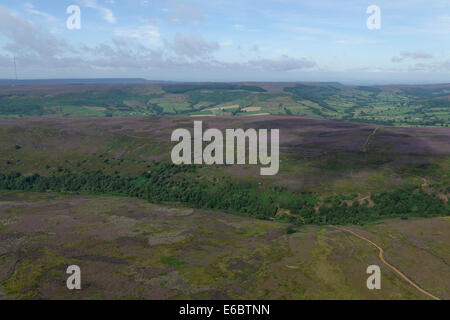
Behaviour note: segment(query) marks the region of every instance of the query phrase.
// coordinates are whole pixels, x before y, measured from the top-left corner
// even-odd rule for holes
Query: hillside
[[[256,114],[288,115],[307,116],[390,125],[427,126],[449,126],[450,88],[449,84],[422,86],[350,86],[335,83],[150,83],[139,81],[123,84],[119,79],[110,83],[98,83],[94,80],[85,83],[9,85],[0,85],[0,118],[12,118],[34,116],[77,116],[122,117],[209,115],[242,116]]]
[[[138,118],[38,118],[1,120],[1,141],[0,184],[1,188],[37,191],[64,191],[93,194],[117,194],[146,199],[152,202],[178,202],[195,208],[216,209],[236,214],[269,219],[279,219],[297,224],[358,224],[391,217],[448,215],[449,211],[449,128],[400,128],[289,116],[268,116],[264,117],[204,117],[203,122],[205,128],[280,128],[280,172],[274,176],[259,176],[259,165],[208,165],[174,166],[170,160],[171,132],[177,128],[192,129],[193,119],[188,117]]]
[[[250,219],[217,212],[151,204],[141,200],[114,197],[5,192],[0,191],[0,298],[17,299],[305,299],[430,299],[399,277],[379,261],[377,249],[354,236],[330,226],[322,227],[308,226],[286,233],[286,224]],[[395,220],[369,226],[351,228],[383,246],[386,258],[422,287],[442,299],[449,299],[448,248],[450,223],[446,217],[433,219]],[[82,290],[74,293],[65,288],[65,267],[71,264],[81,265],[83,274]],[[380,265],[382,272],[382,290],[366,290],[366,267],[372,264]]]

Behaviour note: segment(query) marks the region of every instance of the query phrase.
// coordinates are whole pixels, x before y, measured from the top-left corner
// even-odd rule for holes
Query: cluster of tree
[[[0,114],[10,115],[11,114],[19,114],[31,116],[40,116],[44,114],[44,110],[42,106],[33,99],[31,98],[0,98]]]
[[[146,111],[151,111],[157,115],[161,115],[165,112],[164,111],[163,107],[159,106],[158,104],[152,103],[148,103],[146,109],[148,110]]]
[[[425,99],[439,97],[448,96],[448,87],[445,86],[441,87],[420,87],[413,86],[409,87],[405,87],[401,89],[403,93],[417,99]]]
[[[100,89],[96,87],[87,89],[80,92],[65,92],[48,95],[33,95],[33,93],[16,95],[0,96],[0,114],[21,114],[29,116],[40,116],[46,114],[53,114],[56,112],[50,107],[59,106],[90,106],[110,108],[120,110],[133,110],[123,102],[129,100],[137,101],[139,104],[144,105],[151,98],[162,96],[157,94],[148,95],[134,91],[133,86],[121,86],[117,87]]]
[[[448,108],[450,108],[450,98],[437,98],[435,99],[419,100],[415,103],[418,105],[422,106],[419,110],[421,111],[420,109],[433,108],[443,108],[443,109],[448,111]]]
[[[321,204],[312,193],[294,193],[279,187],[264,188],[252,183],[237,183],[227,179],[213,182],[207,179],[198,177],[195,166],[177,166],[172,164],[154,163],[149,171],[137,177],[126,177],[106,175],[101,171],[77,173],[66,170],[51,176],[41,176],[37,174],[30,176],[24,176],[19,173],[0,174],[0,189],[48,192],[69,192],[93,194],[108,194],[129,196],[144,199],[154,203],[175,202],[197,208],[221,210],[230,213],[264,219],[280,218],[277,214],[281,208],[288,210],[292,214],[285,214],[281,218],[297,224],[359,224],[384,218],[412,216],[424,217],[450,214],[449,206],[437,197],[426,193],[414,186],[402,187],[393,192],[387,192],[371,197],[375,204],[372,208],[365,204],[359,204],[356,200],[350,207],[342,196]]]
[[[403,186],[392,192],[386,192],[372,196],[372,200],[375,204],[372,208],[365,204],[361,204],[355,200],[352,205],[347,205],[346,202],[334,202],[329,206],[321,206],[317,215],[312,215],[310,223],[315,224],[357,224],[374,221],[382,219],[398,217],[430,217],[450,214],[450,208],[444,201],[433,195],[428,194],[414,186]]]
[[[240,99],[245,100],[252,96],[252,93],[249,91],[241,91],[219,90],[215,90],[213,91],[190,91],[185,94],[187,98],[189,103],[194,107],[198,104],[208,102],[203,108],[197,108],[198,110],[218,105],[224,103],[235,101]]]
[[[339,93],[341,90],[334,86],[329,86],[319,85],[321,86],[309,85],[298,84],[294,87],[287,87],[283,89],[286,92],[290,92],[302,98],[313,102],[330,111],[338,113],[338,111],[334,108],[328,105],[326,101],[328,99]]]
[[[354,89],[367,92],[369,92],[376,95],[375,96],[381,92],[383,90],[377,87],[363,86],[359,86]]]
[[[170,93],[185,93],[189,91],[208,90],[242,90],[256,92],[266,92],[266,90],[262,88],[257,86],[243,85],[230,84],[224,83],[218,83],[214,84],[178,84],[164,85],[162,88],[165,92]]]

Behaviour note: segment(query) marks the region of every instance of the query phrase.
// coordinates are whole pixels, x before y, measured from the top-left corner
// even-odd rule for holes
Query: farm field
[[[198,115],[237,116],[256,114],[293,115],[401,126],[449,126],[450,84],[435,85],[352,86],[336,83],[302,83],[296,82],[274,83],[267,82],[217,83],[145,83],[123,84],[70,84],[48,85],[43,84],[13,85],[0,85],[0,118],[14,118],[32,116],[58,116],[121,117],[176,116]]]

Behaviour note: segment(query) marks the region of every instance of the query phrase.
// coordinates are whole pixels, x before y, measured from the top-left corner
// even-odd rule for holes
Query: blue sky
[[[340,81],[346,83],[421,83],[450,82],[450,0],[379,0],[281,0],[277,1],[255,0],[164,1],[160,0],[86,0],[30,1],[2,0],[0,7],[0,78],[14,78],[13,57],[16,57],[19,78],[81,78],[104,77],[140,77],[156,80],[215,81]],[[69,5],[78,5],[81,11],[81,29],[71,31],[65,26],[69,15],[65,11]],[[370,15],[365,10],[371,5],[378,5],[381,13],[381,29],[367,29],[366,22]]]

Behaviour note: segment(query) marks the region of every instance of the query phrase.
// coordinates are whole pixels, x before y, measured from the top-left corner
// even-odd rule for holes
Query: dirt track
[[[439,298],[435,296],[423,289],[418,285],[411,280],[405,275],[395,267],[387,262],[384,258],[383,253],[384,255],[384,250],[379,246],[370,240],[348,229],[340,227],[336,227],[337,229],[348,232],[361,239],[371,244],[376,247],[379,251],[379,257],[382,262],[391,269],[395,272],[403,279],[416,288],[417,290],[431,298],[435,300],[440,300]]]
[[[364,144],[362,148],[363,153],[364,152],[367,152],[367,148],[370,142],[370,140],[376,133],[379,128],[380,127],[376,127],[373,131],[367,138],[367,139]]]

